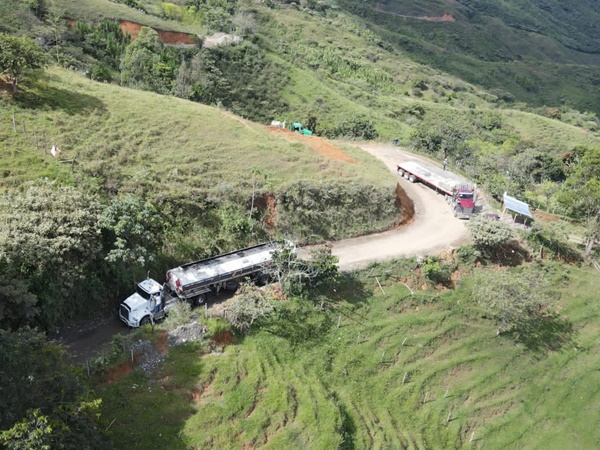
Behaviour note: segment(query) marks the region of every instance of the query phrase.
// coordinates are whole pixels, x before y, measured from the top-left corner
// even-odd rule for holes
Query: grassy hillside
[[[594,18],[599,14],[596,2],[584,2],[572,7],[566,7],[560,2],[546,2],[528,1],[513,3],[491,1],[475,2],[423,2],[415,0],[407,2],[373,2],[367,4],[343,0],[342,5],[349,11],[365,19],[365,23],[376,33],[415,60],[447,72],[488,89],[497,89],[508,99],[527,102],[533,105],[574,106],[578,109],[598,112],[598,101],[594,87],[598,81],[596,68],[600,62],[598,54],[599,42]],[[446,12],[456,21],[446,22],[422,20],[427,17],[439,17]]]
[[[384,166],[355,152],[356,164],[324,157],[309,145],[269,131],[267,127],[249,122],[225,112],[207,106],[170,97],[91,81],[74,73],[53,68],[44,78],[23,90],[16,100],[4,97],[2,103],[3,116],[0,128],[4,150],[0,156],[4,170],[2,184],[7,187],[41,176],[53,176],[75,180],[79,177],[114,182],[113,189],[146,193],[169,195],[197,189],[207,193],[225,189],[238,190],[247,194],[252,189],[253,169],[258,168],[268,174],[268,180],[275,191],[295,180],[318,181],[341,179],[361,180],[379,186],[393,186],[395,181]],[[50,156],[49,149],[54,143],[61,148],[63,160],[77,155],[74,175],[70,173],[70,165],[61,164]],[[17,126],[15,133],[12,120],[13,113]]]
[[[547,268],[560,290],[560,318],[519,339],[495,336],[495,325],[474,313],[468,300],[469,277],[465,278],[458,290],[439,295],[428,290],[412,296],[398,278],[415,286],[414,261],[375,267],[347,278],[343,289],[328,297],[336,305],[323,311],[307,300],[286,306],[287,313],[261,323],[260,329],[225,348],[224,353],[206,353],[199,347],[172,348],[164,365],[149,379],[138,371],[100,389],[106,421],[116,419],[110,430],[117,448],[148,448],[160,441],[161,448],[217,447],[222,448],[472,448],[515,448],[582,449],[595,447],[600,439],[596,425],[598,418],[598,328],[595,324],[600,312],[591,294],[600,288],[595,271],[555,265]],[[216,331],[217,324],[211,321],[208,328]]]

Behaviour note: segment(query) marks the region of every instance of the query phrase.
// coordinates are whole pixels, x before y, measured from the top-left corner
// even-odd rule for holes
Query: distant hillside
[[[597,68],[600,64],[600,35],[598,31],[600,4],[590,1],[578,2],[576,6],[555,0],[545,1],[500,2],[491,0],[454,2],[445,0],[429,1],[410,0],[402,2],[386,1],[357,2],[350,0],[339,0],[344,9],[364,19],[367,25],[384,39],[419,62],[453,74],[465,80],[495,91],[508,101],[524,101],[532,105],[571,106],[583,111],[600,111],[600,98],[596,87],[600,82],[600,75]],[[444,21],[422,19],[439,18],[445,14],[453,19]]]

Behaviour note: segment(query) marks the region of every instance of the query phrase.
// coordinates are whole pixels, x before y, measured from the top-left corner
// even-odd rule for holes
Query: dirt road
[[[389,231],[341,241],[333,243],[333,253],[339,258],[341,270],[349,270],[363,267],[374,261],[381,261],[406,256],[433,254],[464,242],[467,238],[465,222],[455,218],[450,208],[446,203],[443,196],[418,183],[412,183],[396,175],[396,164],[408,160],[414,160],[432,163],[425,159],[402,150],[392,145],[366,143],[357,145],[383,162],[397,178],[402,187],[413,201],[415,208],[415,216],[411,223]],[[118,320],[116,314],[91,322],[71,325],[62,330],[54,338],[67,345],[73,354],[76,361],[83,362],[97,353],[101,346],[110,342],[113,335],[128,333],[130,330]],[[221,302],[223,297],[210,299],[210,305]]]
[[[413,222],[394,230],[341,241],[333,243],[333,254],[339,258],[341,270],[349,270],[363,267],[374,261],[382,261],[405,256],[425,255],[432,254],[465,242],[468,237],[465,221],[456,218],[442,196],[420,183],[414,183],[397,176],[402,187],[415,204],[415,216]],[[355,144],[383,162],[396,175],[396,163],[412,160],[421,161],[431,164],[426,158],[420,157],[402,150],[398,147],[391,145],[371,143]]]

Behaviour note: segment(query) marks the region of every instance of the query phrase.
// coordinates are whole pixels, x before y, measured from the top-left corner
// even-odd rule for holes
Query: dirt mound
[[[413,202],[408,196],[403,188],[398,183],[395,190],[396,197],[395,206],[402,211],[402,218],[400,223],[404,225],[411,223],[415,214],[415,207]]]
[[[173,45],[196,45],[199,41],[197,36],[191,34],[165,30],[155,29],[163,43]],[[119,25],[122,31],[131,35],[133,41],[136,39],[141,29],[144,25],[136,22],[128,21],[121,21]]]
[[[445,13],[441,16],[420,16],[405,14],[396,13],[392,11],[387,10],[385,4],[381,3],[377,3],[373,6],[376,11],[394,15],[399,17],[434,22],[455,22],[456,18],[449,13]]]
[[[301,141],[307,144],[322,155],[332,159],[356,164],[356,161],[351,156],[347,154],[339,148],[322,138],[315,136],[307,136],[282,128],[268,127],[269,131],[274,134],[280,134],[288,139]]]

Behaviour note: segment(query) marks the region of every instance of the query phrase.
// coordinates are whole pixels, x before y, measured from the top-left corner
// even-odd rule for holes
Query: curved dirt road
[[[415,215],[411,223],[389,231],[341,241],[333,242],[333,254],[338,256],[341,270],[349,270],[363,267],[374,261],[382,261],[399,257],[432,254],[464,242],[467,238],[465,222],[455,218],[450,208],[446,203],[443,196],[418,183],[414,184],[396,175],[396,164],[408,160],[422,161],[431,164],[427,159],[407,152],[391,145],[368,143],[361,144],[350,143],[361,148],[382,161],[396,177],[408,196],[414,201]],[[92,324],[88,323],[66,327],[54,338],[67,345],[77,361],[82,362],[98,352],[101,345],[109,342],[113,335],[130,332],[116,317],[116,313]]]
[[[465,221],[455,218],[444,197],[431,189],[419,183],[414,183],[397,176],[400,185],[414,202],[415,214],[413,222],[393,230],[332,243],[332,251],[339,259],[340,270],[349,270],[363,267],[374,261],[382,261],[400,257],[432,254],[465,242],[468,237]],[[391,145],[371,143],[354,144],[380,160],[396,175],[396,163],[412,160],[421,161],[431,164],[427,159],[410,153]]]

